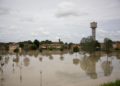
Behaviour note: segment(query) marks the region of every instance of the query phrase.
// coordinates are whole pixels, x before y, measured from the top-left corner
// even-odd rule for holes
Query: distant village
[[[35,50],[39,50],[41,52],[44,50],[52,50],[50,51],[55,50],[61,50],[59,51],[68,50],[74,50],[74,48],[78,49],[74,51],[82,50],[83,46],[83,44],[87,43],[86,44],[85,46],[89,45],[90,46],[92,45],[90,44],[95,42],[95,50],[104,50],[105,46],[105,43],[99,43],[96,39],[96,32],[97,24],[96,22],[92,22],[90,23],[90,27],[92,30],[92,36],[86,37],[88,38],[83,38],[80,43],[77,44],[73,43],[66,43],[68,42],[64,43],[65,42],[61,41],[61,39],[57,39],[59,40],[55,42],[49,40],[41,41],[40,41],[36,39],[32,42],[31,40],[20,42],[15,43],[15,42],[4,43],[0,42],[0,51],[6,51],[6,50],[11,52],[15,52],[25,50],[23,51]],[[115,50],[120,50],[120,41],[112,41],[112,49]],[[93,48],[94,47],[89,47],[89,48]],[[91,40],[92,38],[92,41]]]
[[[36,50],[36,49],[41,51],[42,50],[58,50],[62,51],[66,49],[71,49],[72,51],[74,47],[79,47],[77,48],[81,49],[81,44],[79,43],[80,44],[68,43],[63,43],[59,38],[59,41],[57,42],[53,42],[48,40],[39,42],[39,45],[37,46],[36,47],[32,41],[27,41],[15,43],[14,42],[6,43],[0,43],[0,50],[3,51],[10,50],[8,51],[14,52],[15,49],[19,49],[21,52],[22,49],[27,51],[32,50]],[[114,41],[112,47],[113,45],[113,49],[116,50],[120,50],[120,41]],[[101,50],[104,49],[104,43],[100,43],[100,48]]]
[[[65,49],[71,49],[76,46],[80,48],[80,44],[68,43],[63,43],[60,39],[56,42],[53,42],[49,40],[41,41],[40,43],[37,39],[35,40],[33,41],[35,42],[30,41],[30,40],[22,42],[14,43],[16,42],[4,43],[0,43],[0,50],[8,50],[13,52],[14,50],[18,48],[20,51],[23,50],[27,51],[32,50],[41,50],[39,51],[44,50],[59,50],[63,51]]]

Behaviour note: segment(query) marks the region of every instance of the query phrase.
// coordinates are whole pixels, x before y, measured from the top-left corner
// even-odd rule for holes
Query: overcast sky
[[[96,39],[102,42],[105,37],[111,38],[111,39],[115,41],[118,40],[120,41],[120,0],[0,0],[0,42],[15,42],[27,40],[32,40],[36,39],[41,40],[39,41],[48,39],[54,41],[58,41],[59,37],[62,41],[66,42],[70,42],[79,43],[82,37],[86,37],[91,35],[91,33],[90,22],[95,21],[99,24],[98,25],[96,32]]]

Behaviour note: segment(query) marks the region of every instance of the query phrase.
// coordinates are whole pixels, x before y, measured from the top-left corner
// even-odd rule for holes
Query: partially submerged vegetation
[[[111,39],[107,38],[104,39],[104,42],[102,46],[97,40],[94,40],[92,36],[88,36],[90,37],[84,38],[81,40],[81,50],[82,50],[89,53],[94,53],[96,51],[101,51],[101,50],[106,52],[107,54],[111,52],[113,49],[113,43]]]
[[[111,39],[107,38],[105,38],[104,41],[104,49],[107,54],[111,52],[113,49],[112,43],[113,43]]]
[[[0,56],[0,60],[2,60],[2,56]]]
[[[97,51],[103,51],[107,53],[108,54],[113,51],[119,51],[120,47],[120,43],[118,42],[113,42],[111,39],[107,38],[104,39],[104,43],[100,43],[99,41],[95,40],[94,40],[92,36],[89,36],[85,38],[82,38],[81,42],[77,44],[73,43],[69,43],[61,41],[60,39],[56,42],[54,42],[50,40],[48,40],[40,41],[36,39],[33,41],[30,40],[16,43],[4,43],[0,44],[0,50],[4,51],[2,50],[12,51],[16,53],[24,51],[37,50],[40,52],[45,51],[43,50],[51,51],[58,50],[62,52],[67,50],[73,53],[73,52],[77,52],[82,51],[85,53],[87,53],[91,54],[96,52]]]
[[[100,51],[100,46],[97,46],[101,44],[97,44],[99,43],[95,40],[94,40],[92,36],[90,36],[86,38],[82,38],[81,43],[81,49],[86,52],[91,53],[95,52],[98,47],[99,49]]]
[[[120,80],[115,80],[117,81],[106,83],[99,86],[120,86]]]

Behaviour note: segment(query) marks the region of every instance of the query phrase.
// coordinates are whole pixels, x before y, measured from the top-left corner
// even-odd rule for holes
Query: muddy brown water
[[[41,53],[43,54],[36,52],[26,52],[28,53],[16,54],[8,54],[10,53],[0,55],[2,58],[0,61],[0,86],[98,86],[103,83],[116,80],[116,79],[120,79],[120,54],[119,52],[108,55],[102,53],[98,53],[94,55],[91,55],[87,54],[83,55],[82,53],[68,53],[70,52],[64,53]]]

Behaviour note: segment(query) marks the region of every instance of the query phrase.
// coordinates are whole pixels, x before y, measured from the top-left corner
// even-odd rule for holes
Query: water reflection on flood
[[[79,85],[86,86],[95,86],[105,82],[105,81],[109,81],[113,80],[120,79],[120,52],[115,52],[108,54],[106,54],[102,52],[97,52],[93,54],[89,55],[89,54],[76,53],[62,52],[55,52],[49,51],[41,53],[38,52],[40,51],[32,51],[28,52],[24,52],[20,54],[16,54],[2,53],[0,55],[0,86],[81,86]]]

